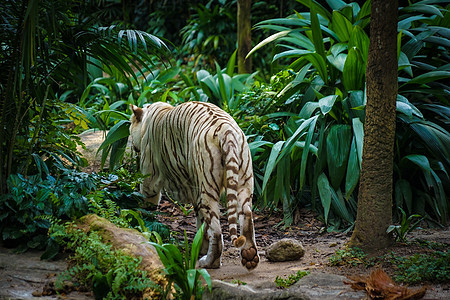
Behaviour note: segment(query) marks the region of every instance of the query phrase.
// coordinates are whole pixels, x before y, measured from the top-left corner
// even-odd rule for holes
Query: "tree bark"
[[[372,0],[370,30],[370,41],[366,75],[366,84],[367,98],[364,142],[359,191],[357,215],[355,226],[350,242],[350,246],[361,248],[369,253],[389,246],[392,241],[386,230],[392,222],[393,165],[395,129],[397,85],[397,17],[398,4],[397,0]]]
[[[245,58],[251,49],[251,0],[238,0],[237,22],[238,32],[237,30],[238,42],[237,58],[238,62],[238,74],[247,73],[251,73],[252,68],[251,63],[252,65],[251,58]]]

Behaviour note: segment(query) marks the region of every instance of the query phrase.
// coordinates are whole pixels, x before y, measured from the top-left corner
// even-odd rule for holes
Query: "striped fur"
[[[200,267],[215,268],[220,267],[223,244],[220,222],[219,201],[221,194],[225,191],[231,240],[234,246],[241,248],[241,263],[249,270],[254,269],[259,261],[254,235],[254,229],[251,209],[253,189],[253,175],[250,151],[244,134],[232,117],[213,104],[201,102],[188,102],[174,107],[166,103],[158,102],[143,108],[132,106],[132,112],[130,132],[135,149],[140,152],[140,167],[142,173],[148,175],[141,186],[141,192],[149,202],[158,205],[162,188],[174,199],[181,202],[189,202],[193,204],[197,215],[197,227],[205,221],[205,233],[201,252],[203,256],[199,261]],[[238,220],[240,225],[240,236],[238,237]]]

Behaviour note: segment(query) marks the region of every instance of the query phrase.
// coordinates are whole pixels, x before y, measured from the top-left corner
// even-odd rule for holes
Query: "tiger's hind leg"
[[[206,255],[208,251],[209,246],[209,242],[207,238],[207,234],[203,234],[203,238],[201,248],[199,254],[202,256]],[[196,220],[196,226],[197,230],[199,229],[204,222],[204,218],[200,210],[196,207],[195,206]]]
[[[203,242],[208,246],[206,248],[202,243],[202,251],[207,252],[204,256],[199,259],[198,266],[202,268],[219,268],[221,265],[221,258],[223,247],[223,239],[220,224],[218,202],[208,203],[201,203],[199,206],[199,212],[204,218],[205,225]]]
[[[242,247],[240,252],[241,258],[241,264],[250,271],[257,267],[260,259],[258,254],[257,247],[255,240],[254,226],[251,208],[252,206],[252,187],[245,187],[240,190],[239,195],[239,199],[243,199],[242,209],[239,213],[239,219],[240,223],[241,235],[245,237],[246,241]]]

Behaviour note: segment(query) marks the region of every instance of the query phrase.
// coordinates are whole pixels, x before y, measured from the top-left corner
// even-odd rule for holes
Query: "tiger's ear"
[[[140,122],[142,120],[143,112],[142,108],[140,108],[132,104],[130,104],[130,107],[133,112],[133,113],[135,116],[137,122]]]

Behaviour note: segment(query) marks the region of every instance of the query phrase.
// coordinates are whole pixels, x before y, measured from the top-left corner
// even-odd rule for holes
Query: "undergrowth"
[[[337,252],[329,258],[329,262],[331,266],[341,266],[348,265],[353,266],[362,265],[366,267],[373,266],[374,262],[373,258],[369,259],[364,251],[359,248],[355,247],[346,247],[346,248],[335,251]]]
[[[162,288],[149,278],[146,271],[141,270],[139,266],[141,259],[135,258],[128,255],[119,250],[113,250],[111,245],[104,244],[98,234],[94,232],[87,234],[81,230],[77,229],[73,223],[69,223],[66,225],[52,225],[50,235],[60,243],[64,244],[68,250],[73,251],[73,255],[70,258],[72,265],[68,270],[58,275],[55,285],[56,290],[60,292],[68,292],[64,290],[66,281],[72,281],[75,287],[93,290],[96,299],[131,299],[142,298],[144,292],[152,294],[152,299],[160,298],[162,294]]]
[[[274,281],[278,289],[279,288],[287,288],[294,284],[298,281],[305,276],[309,274],[309,272],[307,271],[298,270],[296,274],[293,274],[289,275],[287,279],[285,279],[279,276],[276,277]]]
[[[412,246],[423,248],[423,253],[416,253],[412,255],[407,255],[403,256],[393,251],[381,256],[369,258],[368,255],[358,248],[351,248],[349,247],[339,250],[329,258],[329,265],[334,266],[347,266],[354,267],[361,265],[367,268],[376,265],[388,265],[393,270],[393,279],[398,282],[408,284],[450,282],[450,252],[447,245],[433,242],[424,241],[406,242],[407,247]]]
[[[396,281],[408,284],[414,284],[422,282],[450,282],[450,250],[445,251],[435,251],[434,253],[424,254],[417,253],[411,256],[405,257],[396,256],[392,251],[387,257],[390,263],[395,266],[396,271],[394,277]]]

